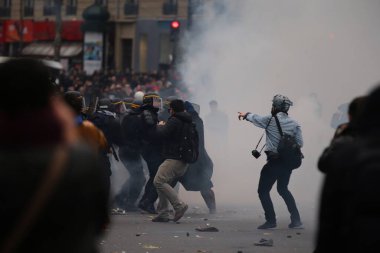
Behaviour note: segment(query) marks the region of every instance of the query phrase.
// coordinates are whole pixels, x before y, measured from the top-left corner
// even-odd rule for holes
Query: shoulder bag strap
[[[8,237],[0,248],[0,253],[10,253],[14,251],[18,244],[22,241],[34,224],[38,216],[41,212],[47,203],[64,172],[64,165],[67,158],[67,149],[64,147],[59,147],[54,153],[53,157],[48,168],[45,173],[40,184],[32,197],[26,207],[24,212],[21,216],[16,222]]]
[[[264,134],[268,127],[273,117],[271,117],[268,122],[264,130],[264,132],[260,138],[257,144],[255,149],[257,150],[258,147],[264,135]],[[266,144],[261,148],[261,151],[260,152],[263,150]]]
[[[277,115],[274,115],[276,122],[276,124],[280,133],[281,136],[283,136],[283,132],[279,121]]]

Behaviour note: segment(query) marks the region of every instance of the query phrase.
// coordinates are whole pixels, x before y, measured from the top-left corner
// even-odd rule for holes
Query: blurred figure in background
[[[342,146],[336,150],[328,168],[321,195],[321,199],[316,247],[315,253],[336,252],[360,252],[364,251],[377,252],[379,247],[378,240],[378,227],[380,224],[380,186],[379,182],[380,176],[380,122],[379,118],[380,98],[380,86],[371,92],[364,102],[363,107],[350,123],[346,130],[351,129],[355,134],[355,141]]]
[[[215,137],[211,139],[219,140],[220,146],[221,144],[223,149],[225,147],[222,145],[226,145],[228,140],[228,133],[229,123],[227,114],[221,111],[218,107],[218,102],[214,100],[213,100],[209,102],[210,109],[210,113],[205,116],[205,125],[210,134],[214,135]]]
[[[348,145],[353,145],[355,138],[357,134],[355,128],[353,128],[351,122],[355,122],[361,111],[364,104],[366,100],[366,96],[361,96],[353,99],[349,105],[348,114],[349,123],[344,123],[338,126],[335,132],[330,144],[323,152],[321,156],[318,161],[318,168],[321,172],[326,173],[329,171],[332,165],[331,162],[334,161],[334,156],[339,149]]]
[[[2,90],[0,97],[0,215],[1,222],[0,233],[0,252],[86,252],[90,253],[97,252],[97,241],[108,221],[107,205],[108,199],[108,191],[104,180],[106,171],[99,167],[97,154],[87,147],[78,143],[74,118],[74,114],[59,96],[54,95],[55,91],[49,77],[48,71],[41,61],[29,59],[14,59],[0,64],[0,79],[2,83]]]

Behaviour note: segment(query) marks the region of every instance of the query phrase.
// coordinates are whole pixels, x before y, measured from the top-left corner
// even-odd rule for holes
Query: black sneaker
[[[288,226],[289,229],[301,229],[305,228],[303,227],[303,223],[301,221],[297,221],[293,222],[293,220]]]
[[[257,229],[267,229],[276,228],[277,224],[274,222],[265,222],[265,223],[257,227]]]

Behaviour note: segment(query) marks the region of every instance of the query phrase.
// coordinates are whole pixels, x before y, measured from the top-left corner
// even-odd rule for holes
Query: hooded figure
[[[205,148],[204,135],[204,131],[203,122],[199,115],[194,108],[194,107],[190,102],[186,101],[185,104],[185,110],[191,115],[193,123],[195,123],[199,138],[199,155],[198,160],[194,163],[189,165],[189,168],[183,177],[181,177],[179,181],[184,187],[188,191],[200,191],[209,209],[210,213],[215,213],[216,209],[215,202],[215,197],[214,193],[211,188],[213,187],[213,182],[212,184],[211,179],[213,172],[213,163],[207,152]]]

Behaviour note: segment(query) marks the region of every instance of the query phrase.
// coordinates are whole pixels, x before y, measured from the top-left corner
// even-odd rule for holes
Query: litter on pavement
[[[258,243],[254,243],[255,246],[267,246],[272,247],[273,245],[273,241],[272,239],[268,239],[262,238]]]

